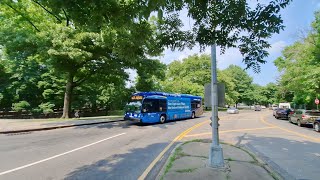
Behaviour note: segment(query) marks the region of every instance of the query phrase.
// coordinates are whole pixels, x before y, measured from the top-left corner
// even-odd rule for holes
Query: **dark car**
[[[278,119],[288,119],[288,115],[293,111],[291,109],[287,109],[279,108],[275,113],[275,118]]]

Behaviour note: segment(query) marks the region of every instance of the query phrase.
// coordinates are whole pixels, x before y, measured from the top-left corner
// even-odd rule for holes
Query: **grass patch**
[[[252,154],[252,153],[245,149],[238,146],[233,145],[233,144],[222,142],[219,143],[223,144],[228,145],[239,149],[245,152],[251,157],[253,158],[255,162],[259,162],[257,158],[256,159],[255,155]]]
[[[185,145],[192,142],[203,142],[203,140],[199,139],[195,139],[193,140],[187,141],[182,144],[183,145]]]
[[[277,176],[279,175],[274,174],[276,173],[270,172],[268,170],[268,174],[274,178],[272,179],[279,180],[281,179]]]
[[[266,170],[271,177],[276,180],[280,180],[278,175],[276,173],[272,172],[267,168],[266,169],[267,164],[263,164],[259,162],[255,155],[250,152],[247,150],[238,146],[233,145],[233,144],[222,142],[219,143],[223,144],[228,145],[239,149],[247,153],[249,156],[253,158],[253,161],[248,162],[251,163],[261,167]]]
[[[181,147],[177,147],[179,148],[176,148],[174,153],[173,154],[169,159],[169,161],[166,167],[163,175],[161,179],[163,179],[163,178],[169,171],[172,167],[173,163],[181,153],[182,152],[182,148]]]
[[[111,110],[113,111],[108,111],[107,114],[109,116],[123,116],[125,112],[123,111],[125,110]]]
[[[190,173],[198,169],[199,168],[191,168],[187,169],[184,169],[176,170],[176,172],[181,173]]]
[[[99,120],[103,119],[108,120],[116,120],[123,119],[123,116],[97,116],[95,117],[89,117],[73,118],[66,118],[68,119],[56,118],[40,119],[31,119],[27,121],[29,122],[59,122],[74,121],[91,120]],[[24,122],[26,122],[25,120]]]
[[[218,111],[227,111],[228,108],[218,107]],[[207,109],[203,111],[205,112],[211,112],[212,111],[211,108],[207,108]]]
[[[230,158],[225,159],[228,161],[235,161],[235,160],[229,157]]]

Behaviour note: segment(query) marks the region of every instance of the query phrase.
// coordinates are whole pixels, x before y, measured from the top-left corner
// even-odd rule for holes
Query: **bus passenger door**
[[[145,99],[143,103],[143,107],[142,109],[145,114],[145,121],[148,123],[152,123],[159,122],[160,116],[158,112],[159,106],[159,100],[157,99]]]
[[[151,113],[147,113],[148,117],[148,121],[153,123],[154,122],[158,122],[160,117],[159,118],[159,114],[155,112],[149,112]]]

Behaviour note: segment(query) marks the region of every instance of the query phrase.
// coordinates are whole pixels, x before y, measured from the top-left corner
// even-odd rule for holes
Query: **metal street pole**
[[[224,160],[222,148],[220,144],[219,143],[218,122],[218,103],[217,82],[217,75],[216,54],[216,44],[211,45],[211,91],[212,111],[212,118],[211,116],[212,122],[212,143],[210,147],[209,162],[209,166],[211,167],[220,168],[224,167]]]

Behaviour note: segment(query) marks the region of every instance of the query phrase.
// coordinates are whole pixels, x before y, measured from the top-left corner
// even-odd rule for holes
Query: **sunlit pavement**
[[[42,179],[137,179],[166,146],[172,142],[176,137],[187,129],[197,124],[208,120],[207,116],[190,120],[184,120],[171,122],[163,124],[140,125],[132,122],[119,122],[97,125],[90,125],[71,128],[25,133],[10,135],[0,135],[0,179]]]
[[[178,142],[193,139],[211,138],[209,121],[210,113],[200,118],[171,122],[163,124],[141,125],[129,122],[118,122],[106,124],[85,126],[22,134],[8,135],[0,135],[0,179],[138,179],[166,147],[175,139],[179,138]],[[284,177],[302,179],[318,179],[320,163],[320,133],[315,132],[310,128],[301,128],[282,120],[277,120],[272,117],[272,111],[265,110],[260,112],[250,111],[242,111],[238,114],[227,115],[223,112],[220,113],[220,139],[224,141],[239,145],[244,145],[262,157],[281,172]],[[184,134],[189,127],[196,127]],[[167,153],[175,146],[173,145]]]
[[[220,140],[234,144],[244,146],[260,156],[264,160],[266,161],[286,179],[319,179],[320,155],[320,133],[315,132],[311,127],[299,127],[293,124],[291,124],[286,120],[281,120],[275,119],[272,115],[272,111],[265,110],[260,112],[241,113],[234,115],[229,115],[223,118],[219,121],[220,125]],[[196,139],[202,139],[211,138],[211,126],[203,126],[194,130],[187,135],[183,140]]]

